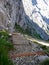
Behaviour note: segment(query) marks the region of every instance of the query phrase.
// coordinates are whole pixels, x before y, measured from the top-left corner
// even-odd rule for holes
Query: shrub
[[[10,49],[11,51],[11,49],[13,46],[8,40],[8,36],[9,36],[7,32],[3,31],[0,31],[0,65],[13,65],[13,64],[9,59],[8,53]]]
[[[24,29],[20,27],[21,26],[16,23],[15,26],[16,30],[21,33],[29,35],[31,35],[31,33],[29,29],[30,28],[26,28],[24,31]]]
[[[40,64],[41,65],[49,65],[49,59],[47,59]]]
[[[45,50],[48,48],[44,45],[41,45],[41,47],[44,51]]]
[[[16,23],[15,26],[16,31],[20,32],[21,33],[29,35],[39,39],[42,39],[39,34],[36,33],[36,32],[32,34],[31,31],[31,27],[30,29],[27,25],[27,27],[24,31],[23,28],[21,28],[19,24]],[[34,28],[34,30],[35,30],[35,29]]]

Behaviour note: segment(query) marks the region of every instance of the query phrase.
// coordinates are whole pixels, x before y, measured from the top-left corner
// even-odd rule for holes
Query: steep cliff
[[[0,0],[0,29],[5,29],[9,31],[11,34],[14,30],[15,23],[19,24],[23,29],[27,29],[25,28],[30,29],[28,30],[32,33],[30,34],[34,34],[35,36],[36,32],[44,39],[47,40],[49,39],[49,3],[48,5],[49,1],[47,0],[39,0],[41,1],[37,0]]]
[[[49,39],[49,1],[47,0],[22,0],[25,12],[28,17],[29,18],[26,17],[28,21],[29,26],[30,24],[31,32],[33,29],[31,28],[34,28],[39,35],[44,39]],[[33,34],[33,33],[32,32],[32,34]]]
[[[23,9],[22,1],[21,0],[0,0],[0,29],[5,29],[8,30],[11,33],[14,31],[14,25],[15,25],[15,22],[20,24],[21,27],[23,26],[24,27],[23,25],[25,21],[23,12],[24,10]],[[25,27],[26,27],[26,26]]]

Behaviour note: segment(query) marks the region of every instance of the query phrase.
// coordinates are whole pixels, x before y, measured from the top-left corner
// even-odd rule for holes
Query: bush
[[[48,48],[44,45],[41,45],[41,47],[44,51],[45,50]]]
[[[24,29],[20,27],[21,26],[16,23],[15,26],[16,30],[21,33],[29,35],[31,35],[31,33],[28,27],[25,31]]]
[[[40,64],[41,65],[49,65],[49,59],[47,59]]]
[[[0,65],[13,65],[13,64],[9,59],[8,53],[10,49],[11,51],[11,49],[13,46],[8,40],[8,36],[9,36],[7,32],[3,31],[0,31]]]
[[[16,31],[21,33],[26,34],[39,39],[42,39],[39,34],[36,33],[36,32],[32,34],[31,31],[31,30],[27,25],[27,27],[24,31],[23,28],[21,28],[19,24],[16,23],[15,26]],[[35,29],[34,28],[34,30],[35,30]]]

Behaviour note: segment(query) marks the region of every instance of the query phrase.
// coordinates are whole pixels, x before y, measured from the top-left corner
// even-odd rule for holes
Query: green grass
[[[42,41],[42,39],[38,33],[37,35],[37,32],[33,34],[37,39],[41,39]]]
[[[47,59],[40,64],[41,65],[49,65],[49,59]]]
[[[44,45],[40,45],[40,47],[44,50],[46,50],[48,48]]]
[[[45,52],[49,53],[49,47],[48,47],[44,45],[40,45],[40,46]]]
[[[9,52],[13,47],[12,43],[8,41],[8,37],[9,37],[8,33],[5,31],[0,31],[0,65],[13,65],[12,61],[10,60],[8,54]]]
[[[34,41],[33,40],[34,43],[39,44],[38,42]]]

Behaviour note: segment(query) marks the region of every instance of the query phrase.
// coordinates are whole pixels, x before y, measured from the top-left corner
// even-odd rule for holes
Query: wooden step
[[[12,55],[11,53],[10,57],[13,58],[21,57],[26,56],[24,57],[29,56],[41,55],[45,55],[45,53],[41,51],[38,52],[28,52],[24,53],[14,54]]]

